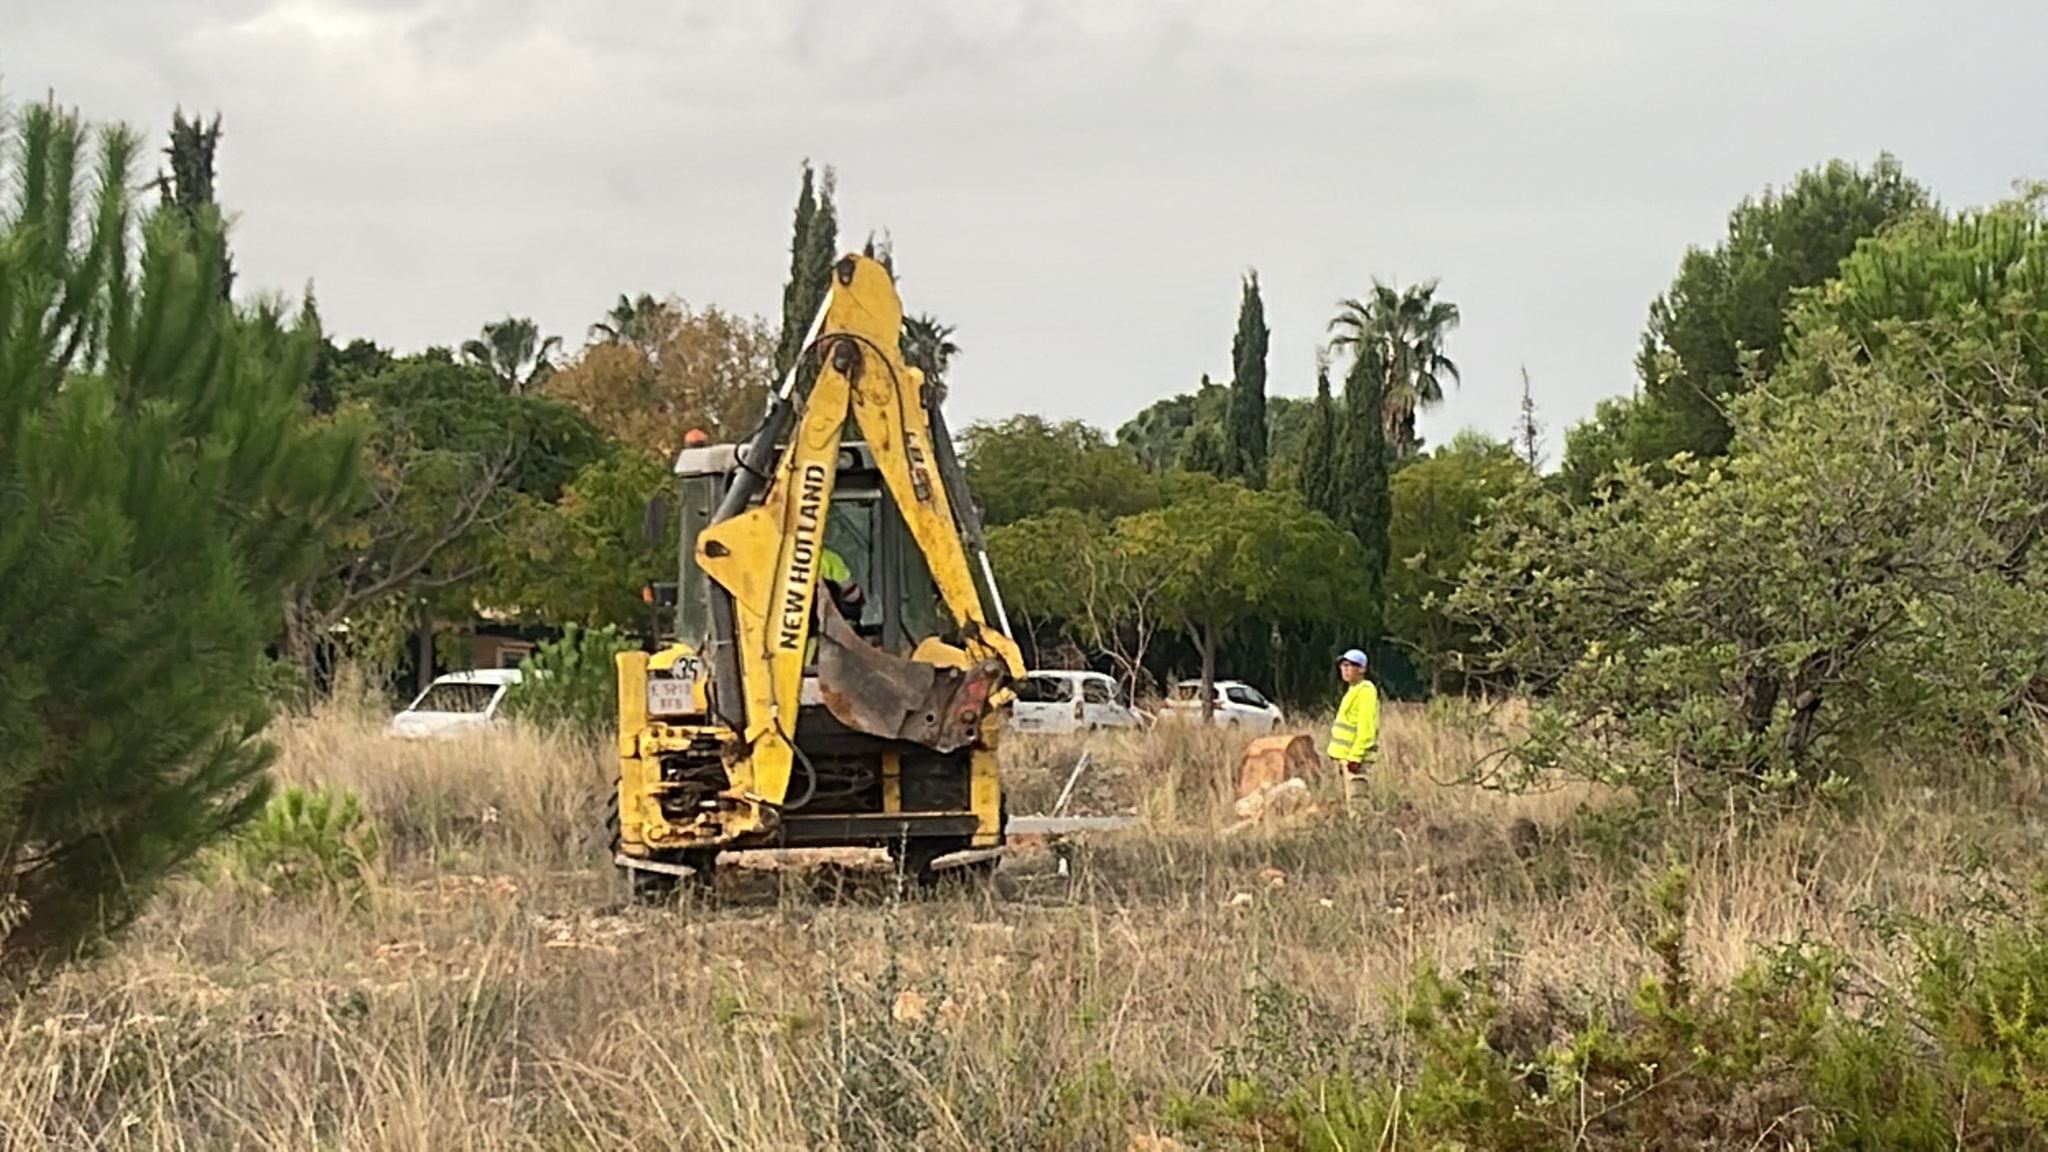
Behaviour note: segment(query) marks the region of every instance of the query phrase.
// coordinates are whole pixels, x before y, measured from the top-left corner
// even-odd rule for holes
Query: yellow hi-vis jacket
[[[820,549],[818,578],[820,585],[828,581],[844,586],[851,578],[850,569],[842,556],[827,546]],[[814,631],[806,643],[805,654],[806,667],[815,665],[818,646],[818,639]],[[818,594],[826,594],[822,586],[818,590]]]
[[[1376,688],[1370,681],[1362,680],[1349,688],[1343,698],[1333,723],[1327,753],[1333,760],[1340,762],[1373,762],[1377,756],[1378,721],[1379,705]]]

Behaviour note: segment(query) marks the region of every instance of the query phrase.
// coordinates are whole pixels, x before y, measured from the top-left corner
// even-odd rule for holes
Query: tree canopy
[[[764,413],[774,368],[774,338],[764,320],[731,314],[713,306],[698,311],[680,300],[656,301],[644,296],[621,317],[616,310],[600,336],[546,381],[544,392],[575,407],[611,439],[665,459],[672,459],[689,430],[703,431],[713,443],[740,441],[752,432]]]
[[[2048,610],[2048,573],[2035,543],[2048,519],[2048,379],[2036,362],[2044,243],[2032,208],[2013,204],[1988,213],[1916,223],[1864,244],[1838,279],[1794,308],[1795,338],[1769,378],[1732,402],[1727,460],[1675,459],[1662,487],[1643,465],[1624,466],[1589,505],[1525,487],[1491,517],[1452,603],[1488,646],[1494,664],[1541,694],[1522,765],[1538,769],[1559,765],[1634,782],[1679,771],[1679,785],[1712,785],[1728,776],[1820,787],[1850,771],[1862,754],[1912,740],[1992,738],[2048,673],[2048,657],[2032,623]]]
[[[265,801],[264,647],[276,633],[285,587],[316,564],[322,529],[355,491],[356,437],[348,427],[308,421],[302,397],[320,339],[312,308],[235,310],[221,293],[226,245],[218,213],[162,209],[139,221],[131,198],[139,141],[125,128],[88,129],[76,116],[39,103],[21,110],[3,166],[14,195],[0,217],[0,513],[0,793],[0,975],[12,975],[70,955],[131,921],[166,875]]]
[[[1149,475],[1134,455],[1110,444],[1098,430],[1076,421],[1052,423],[1036,415],[1020,415],[1000,422],[970,426],[963,435],[962,453],[970,488],[981,508],[985,522],[993,527],[1039,515],[1057,508],[1068,508],[1112,518],[1150,508],[1159,501],[1160,479]]]

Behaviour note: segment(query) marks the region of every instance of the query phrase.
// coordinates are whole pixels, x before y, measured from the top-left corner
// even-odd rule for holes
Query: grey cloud
[[[1378,1],[1062,0],[943,4],[935,0],[540,3],[535,0],[274,0],[264,3],[0,0],[0,75],[16,96],[53,87],[65,101],[159,131],[173,106],[224,112],[223,195],[239,213],[237,253],[245,284],[296,287],[313,277],[331,327],[410,347],[459,341],[486,318],[518,311],[573,337],[620,292],[651,290],[771,315],[777,309],[798,160],[837,164],[845,240],[887,227],[895,238],[908,303],[959,325],[958,419],[1032,409],[1113,425],[1155,397],[1226,373],[1238,274],[1257,265],[1269,295],[1275,391],[1304,393],[1330,306],[1380,276],[1437,276],[1467,315],[1453,346],[1467,380],[1423,431],[1440,440],[1465,423],[1504,432],[1527,364],[1549,423],[1559,427],[1630,384],[1630,360],[1648,301],[1668,280],[1686,244],[1712,241],[1734,201],[1817,161],[1893,150],[1952,204],[2001,196],[2013,176],[2048,173],[2032,54],[2048,16],[2029,0],[1961,0],[1941,7],[1897,0]]]

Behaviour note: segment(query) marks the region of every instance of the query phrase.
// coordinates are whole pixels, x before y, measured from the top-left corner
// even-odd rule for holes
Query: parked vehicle
[[[1011,711],[1010,727],[1016,731],[1057,733],[1140,726],[1140,716],[1124,702],[1113,678],[1097,672],[1052,670],[1031,672],[1016,684],[1017,699]]]
[[[485,669],[447,674],[438,677],[405,709],[393,717],[389,729],[392,734],[410,738],[451,736],[484,729],[498,722],[500,709],[510,688],[523,678],[519,669]]]
[[[1283,718],[1280,709],[1250,685],[1238,680],[1219,680],[1214,683],[1212,724],[1225,727],[1236,727],[1257,732],[1271,732],[1280,725]],[[1200,721],[1202,707],[1200,680],[1185,680],[1176,684],[1164,705],[1166,712],[1186,719]]]

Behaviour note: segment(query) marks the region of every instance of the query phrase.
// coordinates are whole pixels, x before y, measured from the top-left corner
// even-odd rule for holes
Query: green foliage
[[[1238,480],[1254,490],[1266,487],[1268,442],[1266,383],[1266,360],[1269,337],[1256,272],[1246,276],[1232,349],[1233,374],[1224,426],[1221,476]]]
[[[1420,451],[1416,422],[1419,412],[1442,402],[1444,380],[1456,382],[1460,372],[1445,350],[1445,339],[1461,322],[1457,305],[1436,298],[1437,282],[1430,280],[1401,289],[1375,280],[1368,298],[1340,300],[1338,315],[1331,321],[1334,348],[1349,349],[1355,363],[1371,360],[1379,374],[1379,414],[1385,437],[1396,459],[1405,460]]]
[[[301,582],[292,592],[285,648],[303,668],[312,668],[315,650],[343,626],[391,609],[415,621],[423,612],[466,619],[481,593],[505,598],[491,607],[514,612],[526,607],[524,592],[549,595],[557,589],[513,587],[515,574],[535,571],[533,548],[551,536],[547,525],[573,478],[612,453],[603,436],[577,411],[545,395],[505,394],[487,372],[433,353],[401,359],[366,377],[337,373],[335,424],[362,432],[367,440],[365,485],[347,516],[328,535],[326,564]],[[588,610],[598,598],[586,594],[570,603]],[[553,535],[575,537],[574,523]],[[575,580],[577,573],[557,573],[561,580]]]
[[[1067,508],[1000,527],[990,532],[990,548],[1013,613],[1035,630],[1051,625],[1075,643],[1113,662],[1130,692],[1139,693],[1150,683],[1144,662],[1157,634],[1167,623],[1165,592],[1183,557],[1178,551],[1150,546],[1144,517],[1133,515],[1109,524]]]
[[[1564,467],[1567,489],[1581,500],[1591,494],[1599,477],[1623,461],[1651,468],[1654,479],[1666,479],[1662,463],[1681,452],[1708,459],[1727,451],[1734,430],[1728,411],[1731,401],[1774,373],[1785,352],[1788,308],[1832,279],[1861,241],[1926,213],[1931,198],[1887,155],[1866,170],[1837,160],[1799,173],[1789,187],[1743,201],[1730,214],[1724,238],[1712,248],[1688,250],[1669,289],[1653,302],[1636,367],[1643,387],[1636,401],[1604,403],[1592,422],[1568,432]],[[1882,315],[1909,316],[1909,310],[1879,308]],[[1881,257],[1863,261],[1873,268]]]
[[[1647,418],[1647,411],[1638,398],[1614,397],[1599,401],[1592,417],[1567,429],[1563,456],[1553,485],[1575,503],[1585,503],[1604,488],[1604,483],[1616,470],[1617,462],[1632,459],[1634,446],[1643,436],[1638,425]]]
[[[952,359],[961,350],[952,340],[953,328],[928,314],[905,316],[901,338],[901,353],[906,364],[919,369],[930,383],[942,387]]]
[[[464,342],[461,350],[465,361],[488,371],[501,391],[511,395],[536,392],[557,371],[554,358],[562,343],[560,336],[542,336],[536,323],[529,318],[508,316],[482,325],[479,337]]]
[[[334,410],[342,393],[351,389],[359,382],[388,371],[394,363],[393,353],[372,341],[358,337],[342,347],[323,337],[307,386],[307,402],[316,414],[326,415]]]
[[[1339,417],[1331,393],[1327,361],[1319,356],[1316,397],[1307,408],[1307,420],[1299,456],[1298,487],[1308,507],[1336,521],[1342,513],[1338,449]]]
[[[1100,551],[1108,524],[1070,508],[1058,508],[990,529],[988,536],[992,564],[1000,574],[1005,601],[1013,617],[1026,622],[1047,623],[1077,619],[1082,613],[1083,572],[1088,558]]]
[[[275,894],[287,896],[335,895],[355,903],[366,899],[381,857],[381,838],[356,794],[349,791],[294,786],[273,794],[260,813],[238,833],[233,843],[233,862],[239,875]]]
[[[616,731],[618,722],[617,675],[614,656],[637,645],[615,627],[583,628],[573,623],[566,626],[560,639],[541,642],[521,664],[522,680],[506,693],[505,712],[538,724],[565,727],[597,737]]]
[[[971,425],[962,437],[962,455],[971,490],[980,506],[986,525],[1005,525],[1062,508],[1112,518],[1156,507],[1160,499],[1160,480],[1150,475],[1131,453],[1107,443],[1100,432],[1078,421],[1053,423],[1034,415],[1019,415],[997,423]]]
[[[1355,619],[1361,612],[1360,556],[1355,541],[1324,517],[1306,508],[1294,492],[1254,492],[1238,485],[1189,476],[1173,500],[1160,509],[1120,521],[1115,528],[1128,552],[1159,577],[1156,610],[1197,647],[1205,683],[1214,678],[1216,652],[1226,632],[1253,616],[1277,623]]]
[[[1640,467],[1622,470],[1602,501],[1579,508],[1529,487],[1500,502],[1481,535],[1452,608],[1490,646],[1493,666],[1541,693],[1521,763],[1659,787],[1708,785],[1731,771],[1764,783],[1820,785],[1853,772],[1860,753],[1995,737],[2048,662],[2030,622],[2048,612],[2040,560],[2030,548],[2048,504],[2048,396],[2026,380],[2015,353],[1934,329],[1898,333],[1881,358],[1864,364],[1843,347],[1815,342],[1787,374],[1830,378],[1831,390],[1788,404],[1757,394],[1737,403],[1735,453],[1717,466],[1677,460],[1672,483],[1658,487]]]
[[[264,655],[287,584],[310,569],[322,529],[353,492],[357,443],[346,431],[309,425],[301,396],[320,338],[310,305],[288,322],[275,304],[238,314],[220,295],[224,243],[217,215],[158,212],[141,225],[139,262],[129,246],[138,234],[131,200],[138,141],[123,128],[94,131],[49,104],[22,109],[1,165],[13,194],[0,213],[0,590],[0,900],[13,930],[0,940],[0,976],[63,960],[132,920],[167,875],[263,805],[268,749],[254,738],[264,721]]]
[[[1389,534],[1392,511],[1389,472],[1389,451],[1382,419],[1385,370],[1368,345],[1360,347],[1346,375],[1343,400],[1344,417],[1339,430],[1336,496],[1342,515],[1334,520],[1357,540],[1361,553],[1359,572],[1364,612],[1360,633],[1366,643],[1376,642],[1385,627],[1385,585],[1391,557]]]
[[[1529,467],[1508,444],[1463,432],[1454,441],[1393,474],[1391,486],[1391,517],[1387,536],[1392,560],[1387,579],[1386,634],[1430,671],[1432,684],[1440,687],[1446,676],[1456,674],[1476,648],[1472,631],[1445,615],[1445,601],[1457,586],[1482,523],[1495,501],[1532,477]]]
[[[1314,416],[1314,400],[1309,397],[1268,396],[1266,400],[1267,450],[1267,486],[1299,488],[1304,448]]]
[[[1299,993],[1268,981],[1255,988],[1244,1040],[1223,1050],[1218,1087],[1168,1099],[1165,1121],[1210,1148],[1360,1148],[1402,1146],[1507,1150],[1766,1147],[1841,1149],[2041,1149],[2048,1143],[2048,1008],[2048,941],[2038,909],[2012,908],[1972,928],[1917,926],[1913,982],[1906,990],[1869,989],[1834,948],[1802,938],[1764,946],[1726,987],[1698,988],[1687,965],[1688,876],[1670,868],[1651,879],[1642,902],[1651,965],[1625,1003],[1548,993],[1516,998],[1512,953],[1451,975],[1423,966],[1382,1027],[1347,1027]],[[1359,1057],[1372,1051],[1397,1053],[1391,1062]]]
[[[1176,462],[1177,467],[1184,472],[1201,474],[1223,479],[1230,468],[1229,454],[1231,450],[1228,434],[1223,426],[1215,423],[1203,422],[1192,428],[1182,443],[1180,454]]]
[[[1918,1009],[1946,1058],[1939,1074],[1946,1095],[1970,1111],[1970,1130],[1987,1134],[2048,1134],[2048,920],[2023,903],[2016,907],[2003,901],[1950,923],[1915,922],[1906,927],[1918,961],[1913,991]],[[1877,1118],[1897,1123],[1899,1108]]]
[[[1787,383],[1806,390],[1827,387],[1832,380],[1810,369],[1826,367],[1825,349],[1839,347],[1853,350],[1860,360],[1883,355],[1895,342],[1925,338],[1927,325],[1938,323],[1943,340],[2008,346],[2032,387],[2048,391],[2048,232],[2038,202],[2017,202],[1952,217],[1927,213],[1915,216],[1862,243],[1841,265],[1836,280],[1800,298],[1787,319],[1795,352],[1791,366],[1801,372]]]
[[[206,224],[219,249],[208,256],[217,262],[220,272],[219,291],[223,300],[231,299],[234,276],[226,244],[226,233],[215,195],[215,155],[221,135],[221,121],[218,113],[209,124],[197,118],[188,120],[180,110],[174,112],[170,141],[164,152],[172,167],[168,175],[160,173],[156,181],[165,209],[179,214],[190,228]]]
[[[775,359],[775,375],[779,382],[802,351],[804,338],[829,289],[831,267],[836,258],[837,232],[836,210],[833,202],[835,175],[829,166],[817,177],[806,160],[803,170],[791,239],[791,264],[783,295],[782,321]]]
[[[675,580],[677,546],[675,518],[671,517],[660,540],[648,541],[644,530],[647,502],[668,489],[671,473],[663,459],[622,445],[607,456],[587,464],[563,490],[559,502],[524,501],[502,527],[502,543],[491,551],[498,559],[473,583],[492,603],[545,621],[648,631],[651,617],[640,591],[654,582]]]
[[[1116,430],[1116,445],[1133,453],[1153,473],[1165,473],[1181,462],[1187,438],[1198,425],[1222,426],[1228,409],[1230,391],[1228,387],[1212,383],[1205,374],[1196,392],[1179,394],[1155,401]]]

